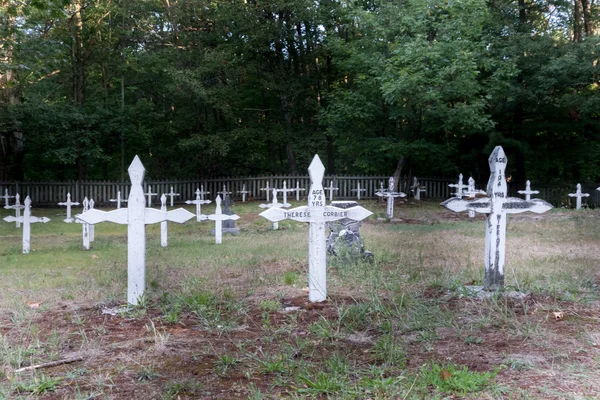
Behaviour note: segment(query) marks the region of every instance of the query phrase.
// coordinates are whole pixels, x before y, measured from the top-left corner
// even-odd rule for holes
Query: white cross
[[[30,252],[31,232],[31,223],[46,223],[50,221],[50,219],[43,217],[38,218],[38,217],[31,216],[31,200],[29,196],[27,196],[24,203],[24,213],[22,217],[18,217],[8,216],[4,218],[5,221],[10,222],[23,222],[22,254],[27,254]]]
[[[426,188],[423,186],[421,186],[419,182],[417,177],[413,177],[413,184],[411,187],[411,191],[413,192],[415,200],[421,201],[419,200],[421,200],[420,196],[421,192],[426,192]]]
[[[221,194],[223,195],[223,199],[225,199],[226,196],[230,194],[232,194],[232,192],[228,192],[226,188],[226,186],[227,185],[223,184],[223,190],[221,192],[217,192],[217,194]]]
[[[325,193],[322,184],[325,169],[319,157],[315,155],[308,169],[311,180],[311,185],[308,200],[308,205],[294,208],[289,210],[272,207],[259,214],[270,221],[276,222],[286,219],[309,223],[309,247],[308,251],[309,263],[309,301],[314,302],[324,301],[327,295],[326,282],[326,222],[347,218],[357,221],[362,220],[373,213],[359,206],[345,209],[326,205]]]
[[[148,184],[148,192],[144,195],[147,196],[147,207],[151,207],[151,200],[152,196],[156,196],[159,194],[155,193],[152,193],[150,184],[149,186]],[[131,193],[130,196],[131,198]]]
[[[167,236],[168,232],[167,221],[165,220],[161,222],[161,227],[160,231],[161,237],[161,246],[166,248],[168,244],[168,240]],[[165,212],[167,211],[166,200],[166,195],[163,193],[160,199],[161,201],[161,211]],[[173,190],[170,191],[173,192]],[[172,201],[172,196],[171,199]]]
[[[518,198],[507,197],[507,185],[505,177],[507,158],[501,146],[497,146],[489,158],[489,163],[491,172],[487,187],[487,194],[489,198],[483,199],[465,200],[454,197],[444,201],[441,205],[455,212],[470,210],[480,213],[488,214],[486,226],[485,271],[484,285],[487,290],[496,291],[503,288],[504,282],[505,249],[506,243],[506,215],[530,211],[536,213],[542,213],[551,209],[552,205],[540,199],[525,200]]]
[[[468,197],[469,199],[473,199],[477,198],[477,196],[486,197],[487,197],[487,193],[481,190],[477,190],[475,187],[475,181],[471,176],[468,180],[468,189],[462,193],[464,194],[463,195]],[[475,211],[471,210],[468,210],[468,214],[470,218],[474,218],[475,216]]]
[[[211,203],[211,200],[205,200],[201,198],[202,196],[203,190],[197,189],[195,193],[196,193],[196,199],[194,200],[188,200],[184,202],[187,204],[195,204],[196,206],[196,222],[200,222],[207,219],[206,215],[201,214],[201,205]],[[208,192],[203,192],[206,193],[210,193]]]
[[[200,196],[199,197],[200,200],[204,200],[204,195],[209,194],[211,193],[208,191],[204,191],[204,189],[203,185],[201,185],[199,191],[197,188],[196,194]]]
[[[93,225],[89,225],[89,240],[90,242],[94,242],[95,240],[95,226]],[[89,210],[93,210],[95,205],[95,203],[93,199],[90,199],[89,202]]]
[[[457,192],[452,194],[457,198],[461,200],[463,193],[464,190],[467,186],[463,184],[463,176],[461,172],[459,175],[458,183],[456,184],[450,184],[447,186],[457,188]]]
[[[71,202],[71,198],[70,193],[67,193],[67,201],[58,203],[58,205],[67,207],[67,209],[66,213],[67,217],[63,222],[70,223],[74,222],[74,220],[71,216],[71,206],[74,205],[79,205],[79,203],[77,202]]]
[[[284,199],[284,203],[278,203],[277,198],[277,194],[278,190],[277,189],[273,189],[273,199],[272,203],[268,203],[259,205],[259,207],[264,208],[281,208],[285,207],[286,208],[291,206],[291,204],[287,203]],[[277,222],[273,222],[273,230],[277,230],[278,228],[278,222],[276,221]]]
[[[179,193],[174,193],[173,186],[171,186],[170,191],[170,192],[165,195],[170,197],[170,206],[173,207],[174,207],[174,197],[178,196],[181,194]],[[167,210],[162,210],[165,211]]]
[[[91,243],[90,232],[91,232],[90,225],[79,218],[81,214],[76,214],[75,217],[75,223],[82,223],[82,234],[83,246],[84,250],[90,250],[90,241]],[[82,214],[85,213],[90,210],[90,202],[86,196],[82,203],[83,210],[82,208]]]
[[[266,191],[266,201],[269,202],[270,200],[270,192],[271,190],[269,186],[269,182],[266,182],[266,186],[267,187],[259,189],[262,191]]]
[[[285,181],[283,181],[283,188],[281,189],[277,189],[278,192],[282,192],[283,194],[283,204],[285,205],[281,206],[286,208],[291,206],[292,205],[287,202],[287,194],[288,192],[292,192],[296,190],[295,188],[287,188],[287,182]]]
[[[116,202],[117,204],[117,209],[120,209],[121,207],[121,203],[123,202],[127,202],[127,200],[121,198],[121,192],[119,191],[117,191],[117,195],[116,199],[109,199],[110,202]]]
[[[304,188],[300,188],[299,180],[297,180],[297,184],[295,189],[296,195],[296,200],[299,201],[300,201],[300,191],[305,191],[305,189]]]
[[[382,183],[380,191],[376,192],[376,196],[387,198],[387,217],[391,219],[394,213],[394,199],[400,197],[406,197],[406,194],[402,192],[394,192],[394,178],[390,176],[389,181],[389,188],[386,190],[383,189],[383,183]]]
[[[250,192],[246,190],[246,184],[243,184],[242,186],[242,190],[241,190],[237,192],[242,194],[242,202],[246,202],[246,195],[250,193]]]
[[[5,202],[5,206],[4,207],[5,209],[9,209],[10,207],[9,202],[9,198],[15,198],[15,196],[9,196],[8,191],[8,189],[5,189],[5,194],[4,196],[0,196],[0,198],[4,198]]]
[[[111,211],[90,210],[77,217],[86,223],[95,224],[101,222],[110,222],[128,225],[128,289],[127,302],[136,306],[145,293],[146,257],[146,238],[145,225],[165,221],[183,223],[195,216],[183,208],[179,208],[171,211],[164,211],[145,207],[145,202],[142,184],[144,177],[145,170],[137,154],[128,169],[131,182],[131,188],[128,200],[128,208],[119,209]]]
[[[329,202],[331,203],[333,200],[333,191],[336,191],[340,189],[338,188],[333,186],[333,181],[330,181],[330,185],[329,187],[325,187],[323,188],[329,191]]]
[[[15,214],[16,228],[20,228],[21,226],[21,218],[20,220],[21,215],[20,210],[25,208],[25,206],[20,204],[20,195],[17,193],[15,196],[15,204],[12,206],[8,206],[8,209],[13,209],[15,210]]]
[[[239,216],[235,214],[231,215],[223,214],[221,207],[221,198],[219,194],[215,200],[216,206],[215,214],[209,215],[206,217],[210,220],[215,221],[215,238],[216,244],[222,244],[222,220],[235,220],[239,219]]]
[[[584,197],[588,197],[590,193],[582,193],[581,190],[581,185],[579,182],[576,187],[576,193],[572,193],[567,195],[570,197],[576,197],[576,210],[582,209],[581,208],[582,203],[580,198]]]
[[[525,196],[525,200],[530,200],[532,194],[539,194],[539,191],[535,190],[531,190],[531,184],[529,180],[527,180],[526,183],[526,189],[524,190],[519,190],[518,193],[520,194],[524,194]]]
[[[361,192],[366,192],[366,189],[361,189],[360,182],[357,183],[357,188],[355,189],[350,190],[357,193],[357,199],[360,200],[361,198]]]

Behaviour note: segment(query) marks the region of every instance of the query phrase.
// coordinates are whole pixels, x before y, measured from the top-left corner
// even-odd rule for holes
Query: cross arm
[[[18,218],[14,216],[8,216],[3,219],[3,220],[7,222],[23,222],[23,217],[20,217]]]
[[[526,200],[510,197],[512,198],[507,198],[503,205],[503,211],[511,214],[520,213],[528,211],[540,214],[549,210],[554,207],[547,202],[541,199],[532,199],[528,201]]]
[[[491,213],[491,205],[489,199],[479,200],[465,200],[457,198],[450,198],[441,203],[442,206],[447,208],[455,212],[469,211],[474,211],[480,213]]]
[[[145,210],[145,224],[152,224],[165,221],[175,222],[179,223],[183,223],[196,216],[183,208],[179,208],[171,211],[162,211],[157,209],[147,208]]]

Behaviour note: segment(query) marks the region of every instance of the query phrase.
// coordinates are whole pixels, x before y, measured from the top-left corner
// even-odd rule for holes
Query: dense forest
[[[330,174],[390,174],[403,165],[403,172],[418,175],[454,176],[460,172],[486,182],[489,171],[486,159],[495,145],[503,145],[509,159],[509,174],[517,183],[528,179],[541,183],[600,181],[600,126],[598,6],[589,0],[77,0],[0,0],[0,180],[127,179],[126,168],[133,156],[139,154],[153,179],[293,173],[304,173],[313,155],[319,152]]]

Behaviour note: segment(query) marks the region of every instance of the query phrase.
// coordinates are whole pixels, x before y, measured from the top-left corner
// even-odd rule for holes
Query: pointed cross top
[[[141,185],[143,181],[145,173],[145,169],[141,161],[137,155],[136,155],[133,160],[128,169],[128,171],[132,185]]]
[[[505,153],[502,147],[500,146],[496,146],[489,158],[488,160],[490,167],[491,171],[495,171],[497,167],[499,167],[503,168],[506,166],[507,162],[507,158]]]
[[[197,188],[197,191],[196,189],[195,193],[198,199],[200,198],[200,195],[201,193],[199,188]]]
[[[490,168],[490,176],[487,187],[487,192],[489,197],[506,197],[507,193],[507,186],[505,176],[505,171],[507,163],[507,158],[502,147],[500,146],[496,146],[488,160]]]
[[[393,176],[389,178],[389,187],[388,187],[390,192],[391,192],[395,191],[393,190],[394,186],[394,180]]]
[[[26,208],[30,207],[31,203],[31,200],[29,196],[27,196],[24,202],[24,204]]]
[[[221,212],[221,206],[222,200],[220,196],[221,195],[217,195],[216,200],[215,198],[216,209],[215,213],[218,214],[222,213]]]
[[[325,168],[317,153],[313,159],[308,168],[309,175],[313,183],[317,184],[321,184],[324,176]]]
[[[160,198],[161,202],[161,205],[164,205],[162,206],[166,205],[166,194],[165,196],[164,192]]]
[[[473,177],[471,175],[468,180],[468,183],[470,187],[473,186],[474,186],[475,182]]]

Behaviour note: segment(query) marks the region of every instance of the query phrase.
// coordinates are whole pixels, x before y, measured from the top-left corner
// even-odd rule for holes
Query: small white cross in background
[[[4,218],[5,221],[10,222],[19,222],[23,223],[22,253],[27,255],[30,251],[31,235],[31,223],[46,223],[50,221],[50,219],[43,217],[37,217],[31,216],[31,200],[29,196],[27,196],[24,203],[24,213],[22,217],[18,217],[8,216]]]
[[[170,206],[173,207],[174,205],[174,197],[176,197],[180,195],[180,193],[174,193],[173,186],[171,186],[170,189],[171,189],[169,193],[165,193],[167,194],[165,195],[170,197]],[[162,202],[161,205],[162,207]]]
[[[576,197],[576,210],[580,210],[582,205],[581,197],[588,197],[590,193],[582,193],[581,190],[581,184],[578,183],[576,187],[576,193],[572,193],[567,195],[570,197]]]

